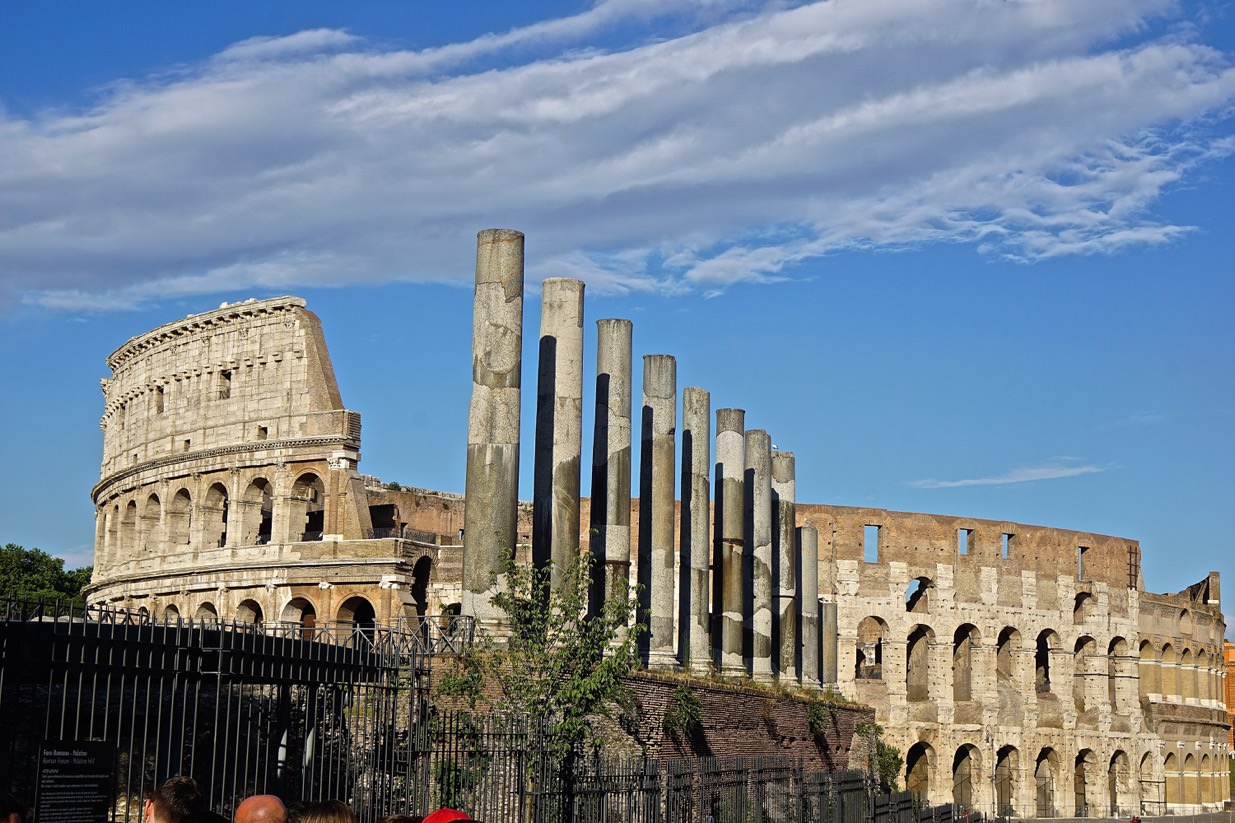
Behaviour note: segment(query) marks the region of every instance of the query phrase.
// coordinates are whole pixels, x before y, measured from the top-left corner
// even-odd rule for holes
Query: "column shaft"
[[[675,553],[674,548],[676,392],[676,361],[671,355],[645,355],[643,361],[643,385],[641,483],[641,517],[640,552],[646,554],[649,574],[648,582],[650,614],[649,618],[648,663],[650,668],[670,668],[676,665],[674,602]]]
[[[631,434],[632,322],[624,319],[602,319],[597,322],[598,339],[597,347],[595,423],[592,459],[592,491],[590,517],[590,545],[593,558],[593,587],[590,600],[591,614],[598,614],[607,598],[628,598],[631,545]]]
[[[709,553],[711,548],[710,531],[709,479],[711,466],[710,397],[709,392],[697,387],[687,387],[683,393],[682,461],[683,467],[680,550],[683,557],[683,567],[688,569],[687,584],[682,586],[682,600],[680,633],[684,636],[680,642],[681,652],[692,671],[702,673],[711,668],[711,644],[709,626]]]
[[[462,605],[464,613],[476,616],[483,623],[494,624],[499,617],[490,606],[489,595],[499,580],[505,558],[512,556],[517,538],[517,525],[524,236],[518,231],[491,228],[478,234],[473,321],[473,391],[469,405]]]
[[[565,278],[549,278],[542,283],[542,307],[539,352],[533,506],[533,560],[539,569],[552,562],[552,582],[555,587],[560,584],[562,570],[578,555],[583,373],[583,282]]]
[[[822,626],[822,654],[821,679],[824,684],[836,684],[838,676],[838,604],[834,602],[826,602],[821,604]]]
[[[798,579],[800,594],[798,602],[801,631],[801,665],[800,674],[803,685],[816,685],[820,682],[819,649],[818,555],[818,532],[814,526],[805,526],[796,529],[800,563]]]
[[[746,543],[751,573],[751,675],[757,679],[770,679],[772,675],[772,621],[774,593],[772,564],[771,440],[765,430],[748,430],[745,435],[747,518]]]
[[[776,625],[774,635],[777,639],[777,651],[774,668],[778,676],[796,679],[798,650],[796,565],[797,558],[795,488],[795,460],[793,452],[773,452],[771,470],[773,503],[774,507],[773,552],[777,582],[778,611],[774,616]]]
[[[719,582],[721,613],[718,663],[722,673],[728,675],[744,675],[743,647],[743,610],[744,600],[743,549],[745,445],[744,434],[744,409],[719,409],[716,413],[716,480],[718,487],[715,512],[715,556],[719,558]]]

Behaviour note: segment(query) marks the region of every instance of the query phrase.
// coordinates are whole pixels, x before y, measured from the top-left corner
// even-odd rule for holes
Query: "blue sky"
[[[528,281],[572,275],[588,282],[587,315],[634,319],[636,352],[677,354],[680,386],[701,385],[797,455],[799,500],[984,517],[1138,538],[1149,589],[1175,592],[1216,569],[1235,587],[1230,541],[1235,533],[1234,220],[1235,7],[1159,0],[831,0],[825,3],[656,0],[524,3],[126,2],[106,4],[12,1],[0,4],[0,332],[9,384],[0,419],[8,438],[0,513],[5,539],[87,563],[93,527],[88,491],[98,477],[103,358],[130,336],[226,300],[299,293],[323,319],[346,405],[365,416],[363,471],[412,485],[461,491],[469,374],[470,292],[475,231],[496,225],[526,231]],[[529,344],[539,323],[533,290],[525,321]]]

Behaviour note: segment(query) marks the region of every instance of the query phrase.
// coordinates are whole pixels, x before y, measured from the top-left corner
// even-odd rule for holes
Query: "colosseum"
[[[594,508],[577,496],[565,505],[566,540],[603,541],[608,574],[647,586],[652,642],[647,665],[790,684],[810,692],[832,692],[870,707],[906,760],[901,780],[923,799],[1017,817],[1181,814],[1221,808],[1229,799],[1223,620],[1216,572],[1180,593],[1146,592],[1136,540],[1006,522],[792,502],[792,456],[782,453],[744,473],[752,487],[771,474],[745,498],[773,500],[768,518],[746,511],[745,539],[729,537],[724,448],[745,443],[748,462],[761,440],[732,430],[733,410],[717,410],[715,501],[708,502],[711,432],[689,409],[702,395],[685,390],[682,423],[645,437],[644,447],[680,428],[682,469],[692,465],[687,434],[698,430],[704,458],[702,487],[682,479],[683,502],[650,494],[655,478],[631,496],[629,463],[606,464],[598,437],[592,478],[618,477],[617,494]],[[361,416],[343,405],[319,321],[299,298],[283,297],[231,304],[164,325],[123,343],[106,361],[101,479],[91,492],[97,513],[96,562],[88,600],[168,618],[356,626],[427,614],[484,608],[465,567],[480,555],[466,537],[464,495],[386,484],[360,473]],[[538,528],[556,535],[563,520],[537,514],[538,501],[512,503],[514,542],[534,557]],[[747,572],[743,607],[722,591],[732,562]],[[631,424],[630,408],[607,398],[607,436]],[[477,401],[497,394],[476,391],[468,447],[470,495]],[[504,513],[473,511],[500,535]],[[478,315],[476,362],[497,362],[481,349]],[[645,422],[652,412],[645,367]],[[648,551],[673,561],[658,568]],[[478,260],[477,312],[483,299]]]

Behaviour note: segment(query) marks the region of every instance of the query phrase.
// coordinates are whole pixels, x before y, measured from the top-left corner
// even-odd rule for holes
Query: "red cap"
[[[470,821],[472,818],[466,813],[456,810],[444,807],[432,812],[423,819],[422,823],[452,823],[452,821]]]

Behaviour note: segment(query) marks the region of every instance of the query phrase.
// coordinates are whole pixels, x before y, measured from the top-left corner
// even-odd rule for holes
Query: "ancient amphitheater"
[[[538,397],[554,430],[537,431],[535,500],[516,502],[523,236],[490,230],[478,247],[473,395],[467,451],[471,512],[462,495],[397,486],[360,473],[360,415],[342,403],[319,321],[297,297],[251,300],[169,323],[123,343],[106,361],[101,480],[92,492],[97,514],[95,577],[87,593],[89,602],[149,611],[158,617],[358,625],[459,609],[488,620],[486,593],[499,571],[494,552],[513,542],[540,561],[583,542],[603,559],[609,583],[642,582],[650,632],[647,665],[834,690],[871,707],[907,760],[903,780],[923,798],[1023,817],[1187,813],[1220,808],[1229,798],[1222,618],[1216,572],[1180,593],[1146,592],[1136,540],[1005,522],[794,502],[794,455],[770,451],[765,432],[743,430],[741,409],[716,409],[714,434],[708,393],[692,386],[681,393],[681,423],[672,357],[649,355],[644,366],[643,474],[631,499],[630,322],[600,320],[592,502],[579,496],[582,283],[546,281],[541,335],[555,355],[540,364]],[[673,499],[675,456],[687,470],[680,502]]]

